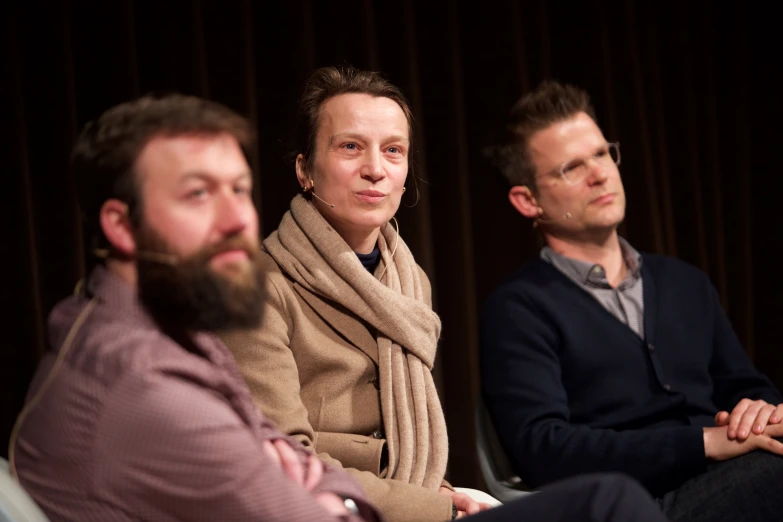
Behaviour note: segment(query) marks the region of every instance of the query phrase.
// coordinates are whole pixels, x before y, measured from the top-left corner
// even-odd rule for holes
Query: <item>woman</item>
[[[260,268],[266,273],[266,302],[261,329],[225,335],[226,344],[231,348],[261,410],[282,428],[328,460],[339,462],[361,482],[371,499],[390,520],[444,521],[452,518],[452,488],[444,481],[448,452],[446,424],[431,374],[441,323],[431,307],[430,284],[391,222],[406,189],[413,117],[401,91],[374,73],[348,69],[326,68],[316,71],[308,81],[301,101],[297,135],[296,174],[303,193],[294,198],[278,229],[265,240]],[[479,505],[458,493],[453,504],[464,510],[476,511]]]
[[[374,73],[347,69],[326,68],[316,71],[307,84],[300,108],[296,172],[303,194],[294,198],[278,229],[265,240],[259,261],[265,278],[265,305],[259,330],[226,333],[222,338],[234,354],[259,408],[284,431],[315,450],[322,459],[341,465],[361,483],[370,499],[390,522],[440,522],[489,508],[452,489],[443,479],[447,465],[448,445],[444,418],[431,374],[440,328],[439,318],[431,309],[430,284],[391,222],[405,190],[411,144],[412,115],[401,92]],[[661,521],[661,515],[647,494],[624,478],[612,477],[580,477],[562,485],[478,515],[476,522],[505,522],[511,520],[542,520]]]

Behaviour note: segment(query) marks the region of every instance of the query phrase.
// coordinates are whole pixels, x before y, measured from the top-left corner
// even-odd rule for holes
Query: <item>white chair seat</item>
[[[0,457],[0,522],[50,522],[45,515],[19,483],[14,480],[9,471],[8,461]]]
[[[473,500],[480,503],[485,503],[495,507],[502,505],[500,501],[488,494],[482,491],[476,489],[459,487],[452,488],[457,492],[466,494]]]

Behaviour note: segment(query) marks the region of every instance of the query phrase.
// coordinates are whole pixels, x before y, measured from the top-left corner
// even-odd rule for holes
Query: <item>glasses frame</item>
[[[568,175],[565,172],[566,166],[575,162],[575,161],[579,161],[583,163],[586,163],[591,160],[596,162],[600,161],[595,155],[585,158],[577,158],[565,161],[557,168],[550,171],[547,175],[557,174],[563,181],[565,183],[569,185],[575,185],[582,181],[585,177],[575,180],[569,179]],[[613,148],[616,152],[616,161],[613,157],[613,161],[617,167],[621,164],[621,158],[620,141],[606,143],[609,156],[612,157],[611,151]]]

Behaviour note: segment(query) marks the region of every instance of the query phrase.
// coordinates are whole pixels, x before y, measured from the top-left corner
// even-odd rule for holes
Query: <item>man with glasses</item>
[[[783,444],[775,438],[783,435],[783,397],[770,381],[753,367],[725,316],[714,288],[704,272],[675,259],[638,252],[616,232],[625,215],[625,194],[619,171],[620,144],[608,142],[598,126],[586,91],[550,80],[519,100],[512,110],[503,135],[488,151],[511,185],[509,202],[538,227],[546,244],[538,258],[512,275],[491,295],[483,309],[481,333],[483,395],[506,452],[523,481],[531,488],[585,472],[614,471],[630,474],[646,486],[672,520],[783,520],[778,500],[783,489]]]

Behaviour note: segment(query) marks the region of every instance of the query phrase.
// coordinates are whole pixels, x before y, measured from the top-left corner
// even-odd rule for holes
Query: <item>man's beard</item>
[[[138,287],[141,301],[155,319],[164,326],[204,331],[221,331],[239,328],[253,328],[260,324],[263,299],[261,274],[257,267],[258,245],[240,236],[236,236],[206,247],[189,257],[177,257],[166,241],[147,227],[142,226],[136,237],[137,249],[141,251],[173,255],[178,261],[173,264],[141,258],[137,259]],[[224,265],[220,273],[209,265],[211,260],[217,254],[234,250],[243,250],[250,261],[234,265]]]

